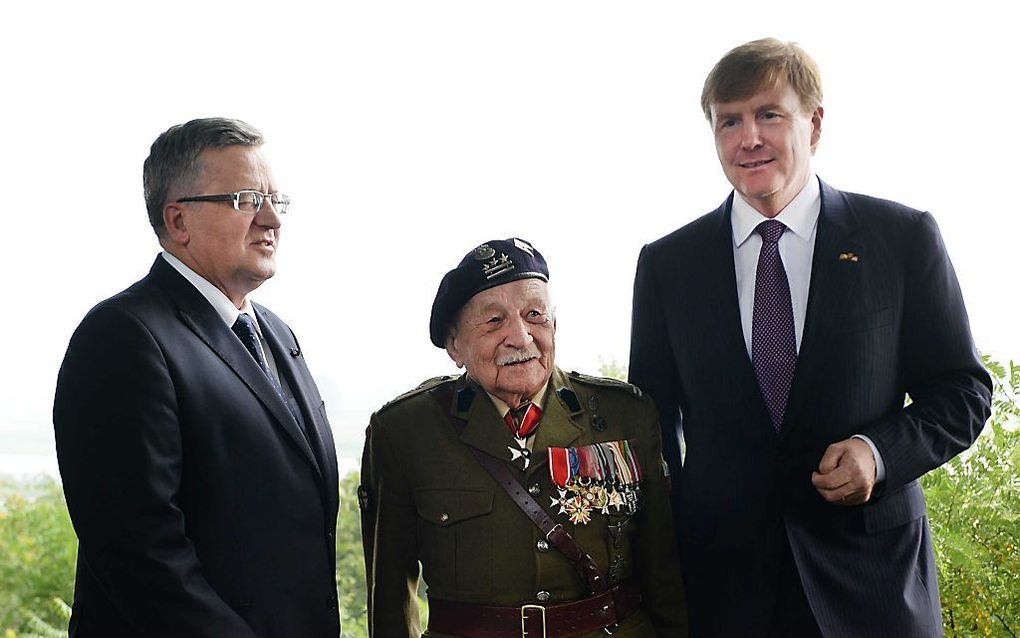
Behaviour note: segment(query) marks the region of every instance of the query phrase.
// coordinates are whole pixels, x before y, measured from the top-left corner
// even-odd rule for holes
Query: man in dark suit
[[[642,249],[637,269],[632,330],[631,381],[653,396],[660,413],[666,457],[673,474],[673,502],[693,636],[932,636],[941,634],[940,607],[925,504],[917,479],[972,444],[989,415],[990,381],[975,352],[959,285],[932,216],[895,203],[835,190],[814,176],[809,162],[822,130],[821,84],[817,67],[800,48],[768,38],[743,45],[726,54],[707,78],[701,103],[714,132],[719,160],[735,190],[721,207]]]
[[[241,121],[213,118],[171,127],[154,142],[143,169],[148,216],[163,249],[145,278],[91,310],[72,336],[57,382],[54,415],[58,458],[68,507],[80,543],[70,635],[81,637],[334,637],[339,634],[334,534],[338,505],[338,480],[334,446],[323,404],[292,331],[280,318],[247,296],[275,273],[275,255],[289,198],[278,192],[261,150],[262,134]]]

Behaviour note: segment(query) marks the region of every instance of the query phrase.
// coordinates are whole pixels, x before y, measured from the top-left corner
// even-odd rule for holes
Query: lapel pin
[[[855,263],[859,261],[859,257],[856,253],[852,252],[846,252],[844,253],[840,253],[839,258],[840,261],[850,261]]]
[[[300,350],[299,350],[295,348],[290,348],[289,352],[292,357],[298,357],[300,354]]]

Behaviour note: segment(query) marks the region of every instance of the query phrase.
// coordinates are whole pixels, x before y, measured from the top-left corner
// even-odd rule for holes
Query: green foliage
[[[938,568],[946,636],[1020,636],[1020,428],[1020,364],[1003,365],[986,359],[985,363],[994,380],[993,416],[982,435],[969,451],[923,477]]]
[[[599,375],[605,377],[617,379],[623,381],[627,381],[628,374],[628,370],[627,366],[618,362],[615,358],[607,361],[600,357]]]
[[[337,578],[339,590],[339,605],[342,622],[342,638],[367,638],[366,584],[364,562],[361,539],[359,508],[357,498],[358,474],[352,471],[340,481],[340,509],[336,536],[337,550]]]
[[[67,512],[60,486],[52,478],[44,477],[25,482],[15,483],[8,481],[0,483],[0,631],[21,636],[34,634],[45,636],[46,627],[66,627],[65,603],[72,598],[77,542]],[[53,598],[60,598],[61,604],[55,604]]]

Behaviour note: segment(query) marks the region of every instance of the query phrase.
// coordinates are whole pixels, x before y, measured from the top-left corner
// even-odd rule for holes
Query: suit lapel
[[[249,353],[208,302],[192,285],[161,257],[157,257],[156,262],[150,272],[174,300],[181,321],[217,354],[250,390],[294,443],[320,477],[319,466],[305,437],[271,382]]]
[[[783,431],[784,435],[796,426],[798,420],[796,416],[810,392],[810,385],[821,359],[825,344],[829,341],[835,320],[844,314],[855,288],[859,272],[858,262],[839,257],[852,254],[859,257],[865,254],[865,248],[856,232],[859,226],[842,193],[821,182],[821,207],[813,256],[806,315],[796,372],[787,407]]]
[[[336,468],[335,458],[331,459],[329,452],[333,446],[326,446],[324,427],[317,413],[318,406],[312,406],[308,401],[309,393],[304,386],[303,376],[299,375],[294,361],[301,353],[293,342],[284,343],[283,339],[274,327],[274,323],[268,316],[264,309],[256,304],[252,304],[261,329],[275,360],[278,372],[286,381],[308,428],[308,434],[314,439],[309,441],[317,460],[317,468],[321,475],[324,471],[334,478],[330,468]],[[298,430],[298,434],[305,438],[304,433]]]
[[[715,221],[709,241],[705,242],[699,262],[704,266],[699,279],[701,283],[699,298],[686,301],[706,315],[702,317],[703,325],[710,326],[718,336],[718,362],[731,372],[737,396],[749,410],[760,412],[763,418],[767,418],[767,410],[763,401],[744,338],[736,280],[731,213],[733,193],[713,214]],[[678,277],[691,275],[688,273],[677,273]]]

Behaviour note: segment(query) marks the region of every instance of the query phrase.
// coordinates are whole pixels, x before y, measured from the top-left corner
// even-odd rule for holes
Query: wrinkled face
[[[795,91],[784,81],[745,100],[710,104],[710,112],[718,156],[727,179],[740,194],[759,212],[773,218],[801,191],[810,175],[810,158],[819,139],[823,110],[820,106],[812,112],[805,112]]]
[[[507,283],[478,293],[462,308],[457,319],[456,328],[447,340],[447,351],[451,358],[488,392],[514,407],[535,394],[548,382],[553,370],[555,326],[547,284],[539,279],[530,278]]]
[[[170,236],[177,245],[173,252],[194,270],[222,291],[240,308],[245,296],[275,274],[276,268],[275,257],[279,239],[281,219],[267,200],[259,212],[254,214],[236,211],[231,202],[193,202],[167,205],[164,214]],[[277,192],[271,172],[257,147],[234,145],[218,149],[207,149],[199,155],[199,176],[182,196],[222,194],[248,189],[269,193]]]

